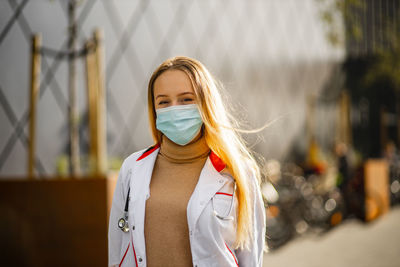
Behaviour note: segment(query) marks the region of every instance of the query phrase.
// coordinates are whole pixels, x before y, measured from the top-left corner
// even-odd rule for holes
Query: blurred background
[[[153,0],[149,1],[63,0],[0,0],[0,248],[7,255],[4,262],[20,266],[54,266],[55,259],[62,265],[82,265],[105,266],[107,262],[107,218],[116,177],[123,159],[135,151],[152,145],[147,119],[147,82],[155,68],[168,57],[183,55],[198,59],[223,83],[228,96],[229,106],[248,128],[257,128],[269,122],[268,127],[258,134],[243,136],[260,158],[263,174],[262,190],[267,210],[267,241],[264,266],[400,266],[400,238],[399,234],[400,168],[398,149],[400,141],[400,3],[395,0],[283,0],[215,1]]]

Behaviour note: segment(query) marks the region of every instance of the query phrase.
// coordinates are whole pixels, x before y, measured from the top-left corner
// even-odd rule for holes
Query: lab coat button
[[[138,259],[139,262],[142,262],[142,258],[140,256]]]
[[[135,226],[132,226],[132,230],[135,230]]]

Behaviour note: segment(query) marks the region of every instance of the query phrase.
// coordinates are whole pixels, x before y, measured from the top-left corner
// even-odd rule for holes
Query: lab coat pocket
[[[223,239],[227,241],[231,241],[235,238],[236,228],[236,208],[237,202],[236,198],[230,194],[217,192],[217,194],[212,198],[213,211],[214,219],[219,228],[219,232]]]
[[[221,220],[225,220],[230,219],[228,220],[233,220],[233,208],[234,203],[233,202],[234,200],[232,195],[227,193],[219,192],[218,191],[212,199],[212,203],[214,214],[217,218]]]

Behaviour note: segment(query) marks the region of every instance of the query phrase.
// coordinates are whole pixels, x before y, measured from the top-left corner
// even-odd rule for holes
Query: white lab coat
[[[265,240],[265,210],[260,191],[256,185],[256,180],[251,177],[251,204],[254,211],[254,225],[252,229],[254,238],[251,243],[250,249],[233,249],[235,238],[235,229],[237,201],[235,196],[233,208],[229,215],[234,217],[234,220],[221,220],[215,216],[214,210],[220,215],[227,215],[232,198],[228,194],[232,194],[234,185],[232,177],[228,174],[217,171],[218,167],[214,162],[213,158],[208,157],[202,170],[197,184],[187,206],[187,217],[193,266],[197,267],[228,266],[243,266],[262,267],[263,251]],[[150,196],[150,191],[149,187],[153,168],[159,150],[158,146],[146,151],[144,150],[132,154],[125,159],[120,170],[115,190],[110,214],[108,240],[109,254],[109,266],[113,265],[142,267],[146,265],[146,258],[144,228],[145,209],[146,201]],[[128,219],[130,230],[127,234],[119,229],[117,223],[119,218],[123,217],[126,198],[129,186],[130,192]]]

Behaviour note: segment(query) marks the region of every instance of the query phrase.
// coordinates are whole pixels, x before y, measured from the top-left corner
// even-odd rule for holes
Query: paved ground
[[[371,267],[400,267],[400,207],[397,207],[384,216],[370,223],[366,224],[356,220],[346,221],[329,232],[320,236],[308,236],[299,238],[292,241],[280,249],[276,251],[265,254],[264,259],[264,267]]]

